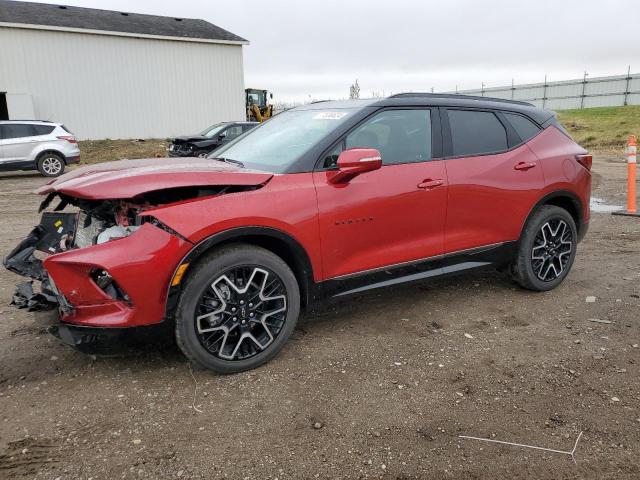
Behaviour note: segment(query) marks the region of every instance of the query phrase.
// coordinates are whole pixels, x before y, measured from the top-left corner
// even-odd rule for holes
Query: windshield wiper
[[[243,163],[237,160],[227,158],[223,157],[214,157],[211,159],[221,161],[227,163],[237,165],[241,167],[242,168],[246,167],[245,166]]]

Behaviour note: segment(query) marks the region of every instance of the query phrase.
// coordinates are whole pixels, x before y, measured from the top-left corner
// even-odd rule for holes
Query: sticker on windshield
[[[323,112],[316,114],[313,118],[313,119],[324,120],[338,120],[342,118],[348,114],[345,112]]]

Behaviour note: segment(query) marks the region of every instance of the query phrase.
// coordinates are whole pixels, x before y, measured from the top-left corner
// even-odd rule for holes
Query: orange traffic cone
[[[637,153],[637,140],[635,135],[631,135],[628,137],[627,148],[628,182],[628,186],[627,209],[613,213],[617,215],[636,216],[640,217],[640,215],[637,211],[636,200],[636,183],[637,163],[636,159]]]

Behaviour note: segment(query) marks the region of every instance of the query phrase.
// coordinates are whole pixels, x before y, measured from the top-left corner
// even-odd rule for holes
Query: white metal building
[[[36,3],[0,0],[0,119],[38,119],[65,123],[80,139],[161,138],[197,132],[218,121],[245,120],[242,45],[249,44],[246,40],[203,20],[176,18]]]

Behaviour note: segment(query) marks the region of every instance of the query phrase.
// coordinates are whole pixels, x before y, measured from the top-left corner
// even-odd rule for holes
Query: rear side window
[[[51,133],[55,128],[55,126],[39,125],[34,125],[31,127],[33,127],[35,131],[35,135],[41,136],[42,135],[47,135]]]
[[[520,138],[523,142],[527,141],[538,133],[540,129],[537,125],[527,118],[521,115],[510,113],[504,112],[503,114],[507,120],[513,127]]]
[[[11,139],[25,137],[30,137],[36,135],[32,125],[26,124],[5,124],[0,127],[2,130],[2,137],[5,139]]]
[[[422,109],[413,109],[411,110],[387,110],[379,113],[363,123],[346,137],[346,148],[374,148],[380,151],[384,164],[396,164],[426,161],[432,159],[431,122],[430,110]]]
[[[450,123],[454,156],[467,156],[499,152],[506,150],[508,147],[506,130],[494,113],[490,112],[463,110],[447,110]]]

